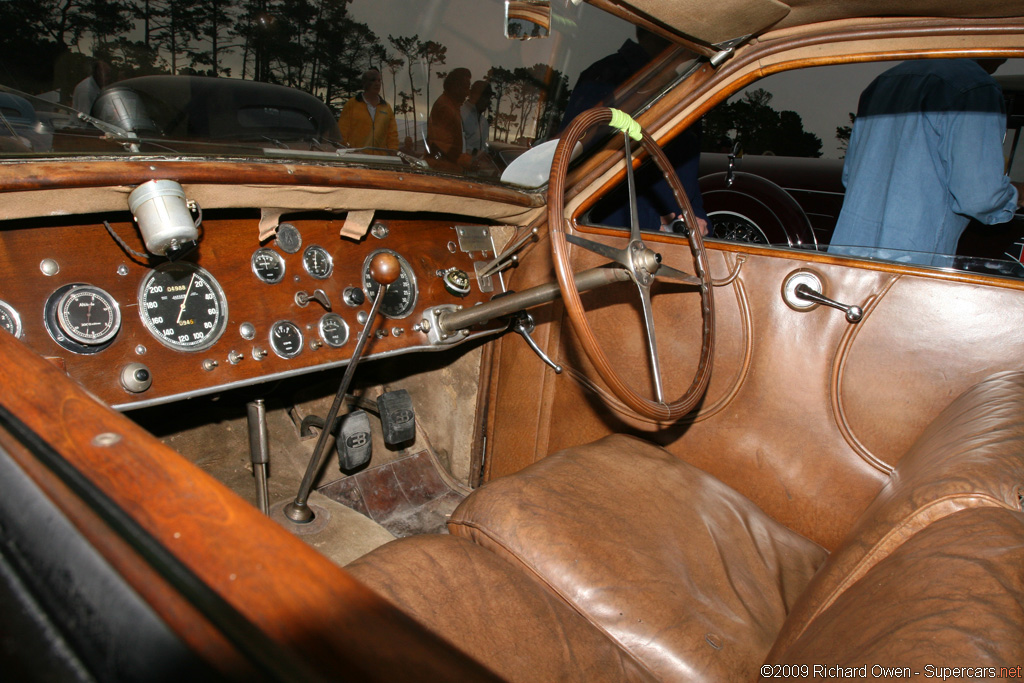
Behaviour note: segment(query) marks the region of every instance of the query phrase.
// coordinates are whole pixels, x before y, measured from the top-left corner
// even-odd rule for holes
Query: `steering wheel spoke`
[[[566,233],[565,237],[568,242],[604,257],[629,269],[631,269],[630,257],[626,249],[619,249],[578,236],[570,233]]]
[[[641,241],[638,213],[638,205],[633,168],[633,160],[631,148],[631,140],[629,134],[623,131],[625,163],[627,182],[628,197],[630,221],[630,236],[631,242]]]
[[[660,263],[656,275],[663,278],[690,285],[701,286],[702,280],[698,277],[665,265]]]
[[[644,321],[645,333],[655,396],[656,403],[664,403],[661,371],[657,347],[652,303],[650,293],[650,289],[647,285],[638,284]]]
[[[704,395],[710,378],[714,333],[714,311],[710,273],[701,235],[693,231],[688,243],[696,276],[662,264],[660,255],[644,243],[638,220],[637,195],[632,165],[633,160],[632,139],[624,137],[625,174],[629,196],[630,230],[628,244],[621,249],[571,234],[567,230],[572,217],[565,215],[565,183],[573,148],[592,127],[608,123],[612,118],[612,109],[596,108],[582,113],[565,129],[554,154],[548,192],[548,223],[554,265],[566,312],[581,347],[597,372],[614,394],[639,415],[659,421],[677,420],[693,410]],[[640,393],[629,381],[631,374],[609,360],[592,328],[576,285],[569,244],[585,249],[624,267],[639,291],[648,361],[653,381],[653,388]],[[677,400],[666,400],[658,349],[651,286],[658,277],[696,287],[701,299],[701,349],[694,376],[687,390]],[[687,222],[692,224],[693,210],[673,167],[661,149],[646,131],[640,129],[640,136],[644,147],[664,175]]]

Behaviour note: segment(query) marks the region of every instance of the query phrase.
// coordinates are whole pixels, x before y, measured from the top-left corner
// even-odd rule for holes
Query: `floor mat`
[[[436,470],[434,464],[425,450],[399,460],[366,470],[323,486],[318,490],[321,494],[370,518],[398,537],[429,533],[446,533],[446,519],[465,496],[448,485]]]

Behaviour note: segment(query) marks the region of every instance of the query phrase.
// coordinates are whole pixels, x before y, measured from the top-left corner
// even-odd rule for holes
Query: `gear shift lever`
[[[377,295],[372,304],[370,313],[360,335],[334,400],[324,422],[325,426],[321,431],[295,500],[285,506],[283,510],[284,515],[294,523],[305,524],[313,521],[315,516],[308,504],[308,498],[315,478],[322,465],[328,433],[334,424],[367,340],[388,286],[397,280],[400,274],[400,263],[394,255],[387,252],[382,252],[374,256],[369,265],[369,271],[374,280],[380,285]]]

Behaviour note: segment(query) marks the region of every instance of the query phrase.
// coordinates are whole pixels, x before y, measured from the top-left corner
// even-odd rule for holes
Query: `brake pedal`
[[[340,469],[344,472],[349,472],[357,469],[365,465],[370,461],[372,454],[372,443],[369,418],[366,412],[362,410],[356,410],[345,416],[335,442],[335,447],[338,453]]]
[[[377,400],[377,405],[382,427],[385,444],[394,445],[413,440],[415,436],[415,414],[412,400],[407,390],[401,389],[381,394]]]

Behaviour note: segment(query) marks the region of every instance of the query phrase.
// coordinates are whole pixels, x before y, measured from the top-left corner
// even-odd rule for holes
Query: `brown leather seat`
[[[587,620],[521,571],[495,555],[465,539],[442,535],[397,539],[345,567],[347,571],[504,678],[514,681],[576,681],[587,683],[598,681],[653,681],[643,666],[605,635],[591,626]]]
[[[826,556],[824,549],[768,518],[757,506],[719,481],[652,444],[629,436],[613,435],[592,444],[560,451],[513,476],[494,481],[466,500],[450,518],[449,529],[510,560],[546,586],[642,662],[661,680],[735,680],[746,677],[764,660],[792,606]]]
[[[511,680],[572,680],[571,670],[598,672],[591,680],[752,680],[764,664],[913,667],[1017,666],[1024,656],[1024,373],[1005,373],[988,379],[953,402],[925,431],[831,557],[813,542],[778,524],[736,491],[656,446],[627,436],[613,436],[554,454],[517,474],[490,483],[471,495],[452,515],[449,530],[474,542],[438,537],[397,541],[351,566],[356,576]],[[507,662],[507,648],[533,652],[537,641],[496,638],[478,621],[499,618],[510,633],[564,633],[564,637],[542,637],[555,650],[538,655],[544,670],[516,669]],[[527,604],[558,604],[549,611],[508,606],[525,599]],[[458,562],[442,560],[448,546],[460,549]],[[605,644],[622,651],[610,665]],[[825,670],[822,675],[842,676],[845,671]]]

